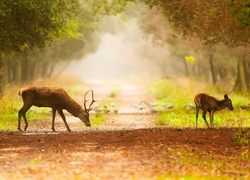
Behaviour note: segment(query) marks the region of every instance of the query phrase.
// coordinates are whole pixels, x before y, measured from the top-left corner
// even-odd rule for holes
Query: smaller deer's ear
[[[228,95],[226,93],[224,96],[225,99],[228,99]]]

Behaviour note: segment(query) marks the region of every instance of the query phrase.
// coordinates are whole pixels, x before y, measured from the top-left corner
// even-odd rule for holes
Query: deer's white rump
[[[18,94],[22,97],[23,101],[23,107],[19,110],[18,115],[18,130],[21,131],[21,118],[23,117],[25,124],[24,130],[26,131],[28,124],[26,116],[26,112],[32,107],[30,106],[45,107],[51,107],[52,109],[52,130],[55,131],[54,124],[56,112],[57,110],[63,120],[67,129],[67,131],[71,131],[66,121],[66,119],[63,112],[63,109],[67,110],[68,112],[74,116],[79,118],[86,126],[90,127],[89,112],[91,109],[92,104],[95,102],[94,97],[93,91],[91,89],[92,95],[92,101],[88,109],[86,107],[86,95],[89,91],[85,93],[84,98],[84,108],[81,106],[68,95],[64,89],[57,87],[51,87],[31,86],[27,86],[19,89]]]

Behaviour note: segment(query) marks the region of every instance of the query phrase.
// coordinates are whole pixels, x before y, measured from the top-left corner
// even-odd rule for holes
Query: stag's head
[[[226,104],[226,106],[229,110],[233,110],[233,107],[231,99],[230,100],[227,94],[224,95],[224,100]]]
[[[89,113],[91,109],[91,107],[95,101],[94,99],[94,95],[93,90],[91,90],[92,94],[92,100],[89,106],[89,108],[86,108],[86,102],[89,100],[86,100],[86,96],[89,91],[86,92],[84,96],[84,109],[81,109],[81,111],[79,115],[78,116],[83,123],[88,127],[92,126],[91,125],[89,118]]]

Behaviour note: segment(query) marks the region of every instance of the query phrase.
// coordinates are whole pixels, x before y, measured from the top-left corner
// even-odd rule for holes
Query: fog
[[[131,78],[137,76],[142,78],[150,76],[153,77],[158,77],[162,76],[161,68],[164,63],[165,68],[167,66],[169,53],[168,52],[168,47],[164,46],[164,47],[155,46],[150,39],[143,38],[143,34],[138,26],[136,19],[134,19],[127,21],[122,21],[118,18],[114,18],[111,20],[118,21],[115,25],[120,24],[120,28],[115,32],[117,33],[101,32],[100,37],[100,43],[96,52],[91,54],[89,54],[82,59],[76,61],[72,61],[70,65],[65,69],[64,73],[75,75],[80,77],[83,79],[116,80]],[[171,68],[168,71],[170,75],[172,72]]]

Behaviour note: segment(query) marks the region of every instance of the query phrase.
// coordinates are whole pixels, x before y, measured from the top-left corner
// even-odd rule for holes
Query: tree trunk
[[[242,54],[243,63],[244,67],[243,65],[244,69],[245,78],[247,89],[248,90],[249,90],[250,84],[250,66],[249,68],[250,64],[249,62],[246,58],[246,54]]]
[[[244,59],[242,55],[242,53],[238,60],[238,69],[236,81],[234,87],[234,91],[238,91],[247,92],[248,90],[246,79],[245,72],[244,63]]]
[[[28,64],[27,60],[28,62],[27,58],[27,54],[25,52],[22,56],[21,61],[21,82],[23,82],[27,81],[28,75]]]
[[[186,76],[189,77],[188,63],[187,62],[185,58],[186,57],[183,57],[184,65],[185,66]]]
[[[18,70],[18,66],[19,68],[18,63],[18,61],[11,60],[10,64],[10,68],[9,66],[11,73],[11,80],[9,81],[14,82],[19,82],[18,75],[19,77]]]
[[[2,87],[3,73],[2,60],[2,56],[3,56],[0,51],[0,96],[2,96]]]
[[[209,62],[210,64],[210,69],[212,77],[212,80],[213,84],[216,84],[217,80],[216,79],[216,75],[215,68],[213,62],[213,54],[210,54]]]
[[[2,82],[2,88],[4,88],[9,82],[9,70],[8,63],[9,59],[6,57],[5,57],[2,62],[3,69],[2,70],[2,78],[1,76]]]
[[[242,92],[247,92],[248,90],[246,78],[245,74],[246,74],[244,66],[245,62],[244,64],[244,58],[242,52],[241,55],[239,59],[239,63],[240,77],[242,88]]]

